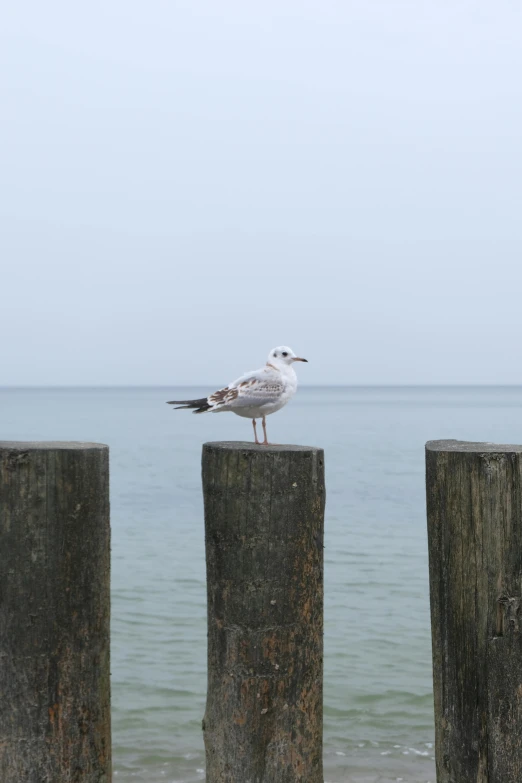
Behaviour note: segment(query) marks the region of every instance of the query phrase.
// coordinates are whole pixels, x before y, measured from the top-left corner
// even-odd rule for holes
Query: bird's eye
[[[287,352],[283,352],[282,355],[283,357],[287,357],[288,355],[288,353]]]

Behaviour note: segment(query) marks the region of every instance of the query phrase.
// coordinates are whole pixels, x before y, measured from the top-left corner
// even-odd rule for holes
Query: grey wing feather
[[[233,402],[234,407],[257,407],[267,403],[276,402],[284,391],[285,386],[280,374],[278,371],[271,371],[269,367],[262,370],[246,374],[230,384],[231,390],[237,390],[237,395]]]

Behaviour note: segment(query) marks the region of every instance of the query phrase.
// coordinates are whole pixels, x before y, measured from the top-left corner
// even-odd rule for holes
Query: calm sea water
[[[301,388],[288,408],[267,420],[271,440],[321,446],[325,448],[328,490],[325,544],[325,780],[332,783],[382,783],[401,780],[407,783],[434,783],[432,687],[424,484],[424,444],[427,439],[449,438],[522,443],[522,388]],[[204,389],[131,388],[127,389],[0,389],[0,440],[61,439],[100,441],[111,445],[112,556],[112,665],[114,772],[116,781],[191,783],[204,780],[204,756],[201,729],[206,687],[206,608],[203,521],[200,475],[201,443],[206,440],[251,439],[251,423],[229,414],[197,416],[165,406],[165,399],[203,395]]]

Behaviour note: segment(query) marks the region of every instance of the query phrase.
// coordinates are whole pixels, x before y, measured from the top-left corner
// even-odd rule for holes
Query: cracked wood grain
[[[522,639],[520,614],[522,593],[522,446],[514,446],[452,441],[432,441],[426,445],[426,473],[435,714],[437,783],[519,783],[522,779]]]

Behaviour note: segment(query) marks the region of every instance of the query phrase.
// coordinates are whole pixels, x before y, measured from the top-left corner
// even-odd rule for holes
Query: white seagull
[[[268,445],[266,426],[266,416],[276,412],[285,406],[297,390],[297,378],[293,365],[294,361],[307,362],[308,360],[298,357],[289,347],[281,346],[270,351],[266,365],[261,369],[246,373],[225,387],[204,398],[195,400],[171,401],[167,404],[179,406],[175,409],[193,409],[194,413],[230,411],[240,416],[252,419],[256,445]],[[258,417],[262,419],[264,441],[260,443],[257,436],[256,421]]]

